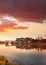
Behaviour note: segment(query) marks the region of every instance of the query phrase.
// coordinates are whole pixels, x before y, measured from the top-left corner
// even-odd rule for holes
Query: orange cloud
[[[17,27],[13,27],[10,29],[19,29],[24,30],[22,29],[27,29],[28,27],[19,26]]]
[[[17,30],[15,29],[19,30],[17,29],[25,30],[23,29],[28,29],[28,27],[24,27],[21,26],[17,27],[12,27],[0,28],[0,32],[5,32],[9,29],[10,29]]]

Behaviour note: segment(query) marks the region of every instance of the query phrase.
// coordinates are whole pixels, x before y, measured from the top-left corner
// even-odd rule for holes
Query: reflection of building
[[[5,46],[9,46],[9,41],[5,41]]]
[[[13,41],[11,41],[11,46],[13,46]]]
[[[16,42],[17,41],[11,41],[11,46],[15,46]]]

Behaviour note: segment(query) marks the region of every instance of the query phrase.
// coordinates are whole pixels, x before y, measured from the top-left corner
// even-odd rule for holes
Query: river
[[[39,51],[36,49],[32,49],[28,50],[24,49],[18,49],[14,46],[10,46],[0,45],[0,55],[4,55],[6,58],[10,60],[14,63],[18,62],[16,63],[22,63],[24,65],[24,64],[27,65],[33,64],[34,65],[46,65],[46,50]]]

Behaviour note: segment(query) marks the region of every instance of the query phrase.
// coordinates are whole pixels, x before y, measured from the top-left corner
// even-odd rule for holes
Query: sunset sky
[[[46,0],[0,0],[0,40],[15,40],[17,36],[18,37],[31,37],[31,36],[35,38],[37,34],[38,35],[41,35],[39,34],[44,35],[45,38],[46,36]]]

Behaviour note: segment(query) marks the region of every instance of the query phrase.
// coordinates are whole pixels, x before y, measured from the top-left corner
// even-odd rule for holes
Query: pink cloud
[[[8,29],[15,29],[13,30],[19,29],[24,30],[22,29],[27,29],[28,27],[27,26],[23,26],[23,23],[19,23],[19,21],[17,22],[18,21],[14,18],[10,16],[7,16],[7,18],[1,17],[0,20],[0,31],[3,31],[1,32],[6,31],[6,29],[10,28]],[[19,26],[19,24],[20,24],[20,25]]]

